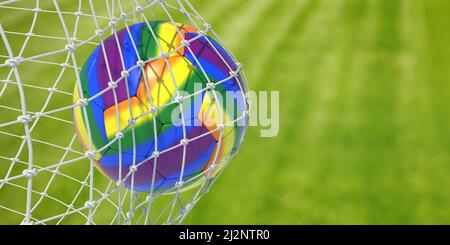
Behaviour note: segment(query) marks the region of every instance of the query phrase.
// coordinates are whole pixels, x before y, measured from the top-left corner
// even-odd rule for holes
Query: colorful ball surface
[[[223,47],[210,37],[203,35],[193,27],[167,22],[149,22],[135,24],[119,31],[109,37],[93,51],[85,63],[80,73],[81,84],[76,83],[73,101],[78,105],[73,108],[74,124],[78,139],[85,151],[95,152],[93,159],[98,169],[111,180],[121,181],[126,188],[142,192],[167,193],[180,189],[185,190],[198,185],[207,178],[214,177],[237,150],[242,140],[247,121],[244,115],[247,107],[243,82],[236,64]],[[81,105],[80,99],[87,99],[88,103]]]

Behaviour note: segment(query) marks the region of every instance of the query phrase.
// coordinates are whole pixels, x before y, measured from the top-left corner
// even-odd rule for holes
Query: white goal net
[[[222,47],[226,47],[212,29],[187,0],[75,0],[71,1],[45,0],[0,1],[0,223],[5,224],[179,224],[211,186],[224,169],[213,176],[206,178],[198,185],[187,191],[181,191],[182,179],[171,190],[164,193],[139,192],[107,178],[95,167],[93,157],[81,147],[74,129],[73,108],[84,104],[73,102],[73,88],[79,80],[81,67],[94,48],[102,44],[107,37],[136,23],[164,20],[173,23],[184,23],[197,29],[202,34],[214,38]],[[241,91],[243,95],[248,91],[245,75],[240,64],[231,56],[237,69],[230,69],[230,79],[239,75],[243,85]],[[245,112],[230,123],[248,120],[249,100],[245,97]],[[227,164],[235,151],[222,164]],[[190,45],[187,41],[181,45]],[[214,89],[213,83],[208,89]]]

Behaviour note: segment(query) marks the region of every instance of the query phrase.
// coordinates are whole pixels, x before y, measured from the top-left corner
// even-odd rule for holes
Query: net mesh
[[[199,30],[201,34],[211,36],[222,46],[226,47],[212,29],[187,0],[162,1],[112,0],[101,1],[83,0],[75,1],[38,0],[34,1],[0,1],[0,210],[0,223],[44,224],[179,224],[215,181],[221,173],[208,178],[192,190],[180,192],[183,185],[182,176],[173,188],[165,193],[141,193],[129,188],[124,188],[120,181],[116,183],[103,176],[94,166],[93,151],[84,151],[77,140],[72,119],[72,108],[90,103],[92,98],[84,98],[76,103],[72,103],[74,82],[80,83],[80,66],[96,46],[102,45],[106,37],[135,23],[162,20],[189,24]],[[243,81],[242,94],[248,91],[245,75],[240,64],[232,57],[237,69],[230,69],[230,79],[239,74]],[[244,113],[234,121],[247,121],[249,102]],[[132,178],[134,172],[130,171],[123,179]],[[181,141],[179,147],[187,147]],[[215,163],[205,171],[211,171]],[[122,140],[118,134],[115,140]],[[150,158],[158,158],[157,153]],[[190,43],[183,41],[182,46]]]

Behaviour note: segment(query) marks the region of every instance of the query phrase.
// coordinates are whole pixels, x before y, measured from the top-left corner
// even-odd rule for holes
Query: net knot
[[[210,169],[213,170],[218,166],[216,165],[218,164],[214,163],[210,165]]]
[[[109,26],[111,29],[115,29],[117,24],[115,21],[111,21],[109,22]]]
[[[82,98],[78,100],[77,103],[78,104],[82,106],[87,106],[89,103],[88,99],[84,98]]]
[[[113,89],[117,88],[118,84],[117,86],[117,82],[112,81],[108,83],[108,86]]]
[[[189,139],[185,138],[181,140],[180,143],[180,144],[184,146],[188,145],[189,141]]]
[[[138,168],[136,165],[132,165],[132,167],[131,165],[129,169],[131,173],[133,173],[137,172]]]
[[[248,105],[252,105],[253,102],[252,101],[250,98],[251,97],[246,97],[246,101]]]
[[[121,72],[121,76],[125,78],[128,77],[129,77],[129,72],[125,70]]]
[[[76,48],[76,45],[74,44],[69,44],[65,46],[65,49],[69,51],[70,52],[74,52]]]
[[[154,199],[153,195],[148,195],[146,198],[146,202],[150,202],[154,200]]]
[[[95,152],[93,151],[86,151],[85,153],[85,157],[86,155],[89,159],[93,159],[95,155]]]
[[[192,209],[192,205],[189,203],[185,206],[185,210],[187,210],[187,211],[191,209]]]
[[[183,187],[184,183],[182,180],[181,181],[177,181],[175,184],[176,187]]]
[[[120,188],[124,185],[123,184],[122,180],[119,180],[116,182],[116,186]]]
[[[152,106],[150,109],[150,111],[152,114],[156,112],[158,109],[156,107]]]
[[[209,82],[206,84],[207,88],[211,89],[215,89],[215,84],[211,82]]]
[[[22,174],[27,177],[31,177],[37,174],[37,173],[36,169],[27,169],[23,171]]]
[[[167,59],[169,56],[170,55],[166,52],[162,52],[161,55],[161,57]]]
[[[36,117],[42,117],[43,113],[39,111],[34,114]]]
[[[141,6],[137,6],[135,9],[136,12],[144,13],[144,8]]]
[[[84,205],[85,207],[90,209],[95,207],[96,206],[96,202],[94,201],[87,201],[87,203],[86,201]]]
[[[146,64],[145,63],[143,60],[138,60],[136,64],[137,66],[142,67]]]
[[[17,120],[22,123],[28,123],[32,121],[32,119],[30,115],[20,115],[22,116],[18,116]]]
[[[232,77],[236,78],[238,75],[238,71],[230,71],[230,73],[229,73],[231,77]]]
[[[103,30],[97,29],[95,32],[96,35],[100,37],[102,37],[104,34]]]
[[[5,62],[5,64],[11,67],[15,67],[19,65],[21,62],[21,57],[17,57],[15,58],[7,59]]]
[[[184,99],[184,97],[180,95],[178,96],[176,96],[175,101],[175,102],[180,103],[182,103]]]
[[[190,47],[188,46],[190,46],[190,42],[186,40],[182,40],[181,42],[182,46]]]
[[[51,92],[56,92],[57,90],[57,88],[53,87],[48,88],[48,91]]]
[[[205,26],[205,32],[209,32],[207,31],[211,30],[211,25],[207,23],[203,25]]]
[[[117,139],[120,139],[124,137],[124,134],[123,133],[119,131],[119,133],[118,131],[115,135]]]
[[[152,153],[152,157],[156,158],[160,156],[160,152],[159,151],[155,151]]]

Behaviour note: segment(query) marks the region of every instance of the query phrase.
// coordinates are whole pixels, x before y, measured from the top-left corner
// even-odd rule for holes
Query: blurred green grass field
[[[245,67],[251,90],[280,90],[280,132],[276,138],[260,138],[258,127],[250,127],[240,151],[209,193],[201,200],[185,220],[187,224],[450,224],[450,71],[450,2],[445,0],[212,0],[191,0],[193,4]],[[0,147],[8,147],[6,141]]]

